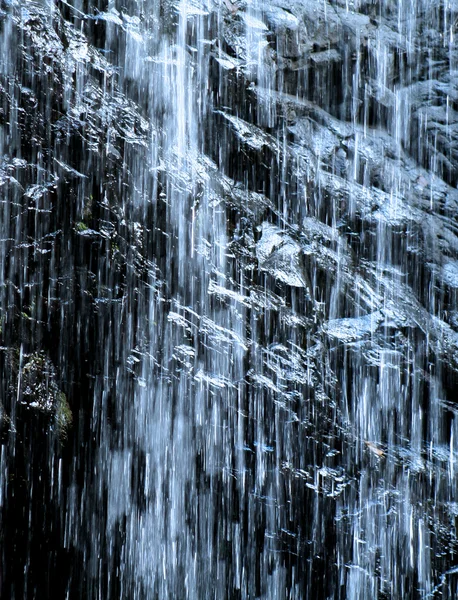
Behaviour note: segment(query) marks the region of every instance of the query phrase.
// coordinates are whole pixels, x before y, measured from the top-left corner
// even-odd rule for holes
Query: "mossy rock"
[[[19,360],[16,364],[16,378],[20,377],[19,384],[19,401],[29,414],[36,411],[48,417],[54,425],[60,439],[65,439],[73,420],[72,411],[65,395],[58,386],[56,369],[54,365],[44,352],[40,351],[24,357],[23,366],[19,374]]]
[[[60,439],[66,439],[68,430],[72,425],[73,419],[73,415],[69,404],[66,395],[62,392],[60,392],[57,404],[55,416],[55,423],[57,427],[58,434]]]
[[[26,405],[30,408],[36,409],[42,412],[51,414],[55,412],[57,407],[59,394],[61,393],[57,385],[56,378],[56,370],[50,359],[46,356],[44,352],[36,352],[24,359],[24,365],[20,374],[20,399],[21,403]]]

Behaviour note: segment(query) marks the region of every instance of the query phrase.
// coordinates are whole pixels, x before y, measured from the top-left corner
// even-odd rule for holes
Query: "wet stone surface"
[[[0,584],[5,598],[182,599],[452,599],[457,596],[458,320],[458,95],[457,2],[378,3],[311,0],[181,0],[41,2],[14,0],[0,3],[0,372],[2,559]]]

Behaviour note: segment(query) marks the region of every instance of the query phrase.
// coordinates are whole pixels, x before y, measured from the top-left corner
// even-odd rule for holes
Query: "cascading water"
[[[458,6],[455,2],[354,2],[314,0],[153,0],[45,2],[10,0],[0,6],[0,336],[2,564],[0,578],[4,598],[185,599],[324,599],[453,598],[458,596],[456,455],[457,451],[458,290],[458,84],[456,34]]]

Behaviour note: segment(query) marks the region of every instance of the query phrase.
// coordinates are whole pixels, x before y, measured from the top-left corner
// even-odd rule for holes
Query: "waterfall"
[[[2,556],[0,584],[4,598],[251,600],[456,598],[458,594],[457,406],[458,338],[458,83],[456,35],[458,4],[452,1],[246,0],[4,0],[0,5],[0,376]]]

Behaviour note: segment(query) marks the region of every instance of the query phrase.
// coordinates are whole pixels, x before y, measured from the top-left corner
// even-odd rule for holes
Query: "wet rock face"
[[[79,598],[310,598],[454,598],[458,492],[455,477],[458,437],[455,396],[458,383],[458,184],[456,3],[326,2],[320,0],[109,2],[42,3],[16,0],[0,4],[0,360],[2,503],[5,545],[1,583],[5,597]]]

